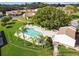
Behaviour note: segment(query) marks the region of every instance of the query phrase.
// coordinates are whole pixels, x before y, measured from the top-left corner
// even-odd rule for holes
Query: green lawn
[[[77,14],[73,14],[79,16],[79,13],[75,13]]]
[[[69,48],[67,49],[63,46],[59,46],[60,56],[79,56],[79,52],[74,50],[74,49]]]
[[[78,19],[79,17],[79,13],[74,13],[76,14],[73,14],[70,16],[74,19]]]

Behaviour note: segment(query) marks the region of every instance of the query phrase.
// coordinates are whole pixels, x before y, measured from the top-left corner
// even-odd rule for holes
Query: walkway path
[[[57,42],[53,42],[54,49],[53,52],[54,57],[55,56],[59,55],[58,44]]]

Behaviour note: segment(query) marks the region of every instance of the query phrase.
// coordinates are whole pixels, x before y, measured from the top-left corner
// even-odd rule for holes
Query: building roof
[[[6,14],[21,14],[21,13],[14,10],[12,11],[7,11]]]
[[[55,38],[54,36],[53,41],[58,42],[62,44],[67,45],[71,47],[75,47],[75,43],[76,41],[70,37],[64,34],[59,34],[61,35],[55,35]]]
[[[71,26],[66,26],[68,27],[62,27],[60,28],[58,33],[56,34],[65,34],[70,37],[74,39],[75,39],[76,28]]]
[[[62,45],[67,45],[73,47],[75,46],[75,41],[76,43],[75,37],[76,29],[74,27],[70,26],[68,27],[61,27],[58,32],[53,38],[53,42],[54,41],[64,44]]]
[[[31,11],[28,11],[24,13],[26,16],[30,17],[35,15],[35,12]]]

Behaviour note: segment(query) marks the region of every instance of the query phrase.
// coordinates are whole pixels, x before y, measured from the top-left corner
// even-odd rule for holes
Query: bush
[[[7,22],[11,20],[13,18],[10,16],[5,16],[1,18],[2,23],[3,22]]]
[[[2,26],[6,26],[8,24],[3,22],[1,24]]]
[[[49,37],[48,36],[47,41],[46,45],[50,45],[49,46],[53,47],[52,42],[52,38]]]
[[[9,25],[10,24],[15,24],[15,22],[14,21],[6,23]]]

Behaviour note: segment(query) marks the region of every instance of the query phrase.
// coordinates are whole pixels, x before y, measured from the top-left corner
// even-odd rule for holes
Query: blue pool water
[[[25,32],[24,33],[31,36],[32,37],[36,37],[34,38],[39,37],[39,35],[42,35],[40,32],[36,31],[32,28],[27,28]]]

